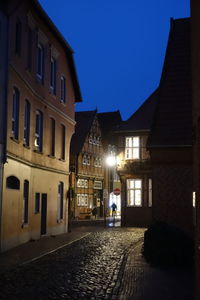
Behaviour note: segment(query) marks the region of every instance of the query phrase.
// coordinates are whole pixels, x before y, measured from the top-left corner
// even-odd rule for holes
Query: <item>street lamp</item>
[[[105,159],[105,163],[108,168],[108,196],[107,198],[108,202],[108,206],[110,202],[111,181],[111,168],[113,169],[117,165],[116,152],[116,147],[113,145],[108,145],[108,150],[107,155]],[[104,220],[106,224],[106,207],[105,198],[104,200]]]

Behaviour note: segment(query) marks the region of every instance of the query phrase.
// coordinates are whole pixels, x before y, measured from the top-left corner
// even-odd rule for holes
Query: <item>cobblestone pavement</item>
[[[48,299],[117,299],[120,288],[120,278],[122,278],[122,271],[125,259],[128,252],[131,248],[135,247],[137,243],[143,236],[144,230],[139,228],[130,231],[114,230],[110,231],[94,232],[82,239],[64,247],[35,261],[19,267],[0,275],[0,299],[15,299],[24,300],[39,299],[43,300]]]

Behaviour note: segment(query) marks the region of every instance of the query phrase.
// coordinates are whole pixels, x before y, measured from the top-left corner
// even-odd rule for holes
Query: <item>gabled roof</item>
[[[158,101],[149,145],[150,147],[169,146],[187,146],[192,145],[192,100],[191,93],[190,46],[190,18],[171,20],[171,27],[167,49],[159,88]]]
[[[102,133],[104,136],[108,134],[112,129],[122,121],[121,115],[119,110],[111,112],[107,112],[99,113],[97,114],[98,118]]]
[[[157,102],[158,94],[158,89],[152,93],[149,97],[128,120],[122,122],[116,127],[114,131],[117,132],[126,132],[139,131],[143,131],[150,130],[151,128],[152,123],[156,106]]]
[[[96,110],[92,111],[86,111],[76,112],[75,115],[76,126],[75,127],[75,132],[72,137],[70,149],[70,152],[76,155],[79,154],[84,144],[85,140],[87,136],[90,131],[91,127],[96,116],[97,112]]]

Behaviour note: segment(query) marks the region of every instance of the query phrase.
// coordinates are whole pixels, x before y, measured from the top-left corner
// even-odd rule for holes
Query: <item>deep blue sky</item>
[[[144,101],[156,88],[159,83],[165,53],[169,30],[170,22],[170,17],[177,18],[188,17],[190,14],[190,0],[56,0],[39,0],[43,7],[75,52],[74,56],[80,85],[83,98],[83,102],[76,105],[76,111],[85,110],[92,110],[96,108],[100,112],[120,110],[123,119],[127,119]]]

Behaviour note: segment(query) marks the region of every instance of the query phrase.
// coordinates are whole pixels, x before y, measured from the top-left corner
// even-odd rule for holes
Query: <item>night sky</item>
[[[190,14],[190,0],[56,0],[40,0],[40,2],[47,13],[59,30],[63,35],[75,52],[74,56],[80,85],[83,98],[83,102],[76,105],[76,111],[97,109],[100,112],[120,110],[123,119],[126,120],[144,101],[156,88],[159,83],[168,38],[170,23],[170,17],[177,18],[188,17]]]

